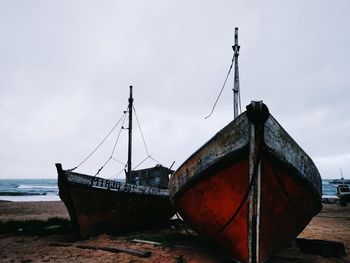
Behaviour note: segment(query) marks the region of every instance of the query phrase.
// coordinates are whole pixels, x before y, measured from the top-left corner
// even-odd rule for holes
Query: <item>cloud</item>
[[[231,61],[234,27],[239,26],[240,58],[240,75],[243,106],[255,99],[263,99],[275,117],[316,162],[323,177],[337,177],[339,165],[346,172],[350,167],[348,160],[340,156],[347,156],[349,147],[349,86],[348,75],[350,63],[347,58],[350,33],[344,29],[350,22],[347,12],[350,4],[346,1],[317,1],[281,3],[276,1],[246,3],[242,1],[216,3],[208,1],[133,1],[127,2],[105,1],[97,3],[93,1],[30,1],[6,1],[0,3],[0,94],[1,178],[56,177],[54,162],[62,162],[65,167],[73,167],[89,153],[119,118],[127,105],[128,87],[134,85],[135,103],[150,152],[167,166],[176,161],[175,168],[192,153],[232,119],[232,77],[212,117],[208,120],[203,120],[213,105]],[[82,168],[85,172],[96,171],[107,157],[114,142],[112,138],[96,157]],[[144,158],[143,144],[135,131],[135,164]],[[107,168],[105,175],[117,173],[122,167],[112,162]],[[121,144],[117,154],[125,161],[125,145]],[[334,162],[322,162],[323,158],[328,158]]]

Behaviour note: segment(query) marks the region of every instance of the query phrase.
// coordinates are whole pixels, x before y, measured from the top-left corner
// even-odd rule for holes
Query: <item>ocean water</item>
[[[60,200],[58,193],[57,179],[4,179],[0,179],[0,200],[15,201],[56,201]]]
[[[337,185],[335,184],[328,183],[334,179],[323,179],[322,182],[322,191],[323,193],[321,194],[328,196],[334,196],[336,193],[336,189]]]
[[[8,179],[0,179],[0,200],[15,201],[56,201],[60,200],[58,193],[57,179],[20,179],[16,180]],[[336,191],[336,185],[329,183],[330,179],[323,179],[322,182],[323,195],[331,196],[335,195]]]

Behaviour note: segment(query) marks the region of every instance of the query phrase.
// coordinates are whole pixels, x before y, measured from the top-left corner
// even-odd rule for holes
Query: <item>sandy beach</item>
[[[85,240],[79,240],[67,229],[61,232],[51,231],[57,226],[50,226],[48,232],[44,234],[29,234],[22,230],[8,233],[0,233],[0,262],[133,262],[204,262],[213,263],[230,261],[219,253],[215,253],[213,248],[206,245],[199,244],[197,239],[189,235],[182,229],[167,229],[137,233],[120,236],[110,236],[105,234]],[[324,205],[322,212],[313,219],[299,237],[303,238],[342,242],[345,246],[347,256],[342,258],[330,258],[300,253],[295,247],[287,248],[277,252],[270,262],[318,262],[322,263],[341,262],[350,262],[350,206],[344,207],[337,205]],[[51,218],[58,218],[68,222],[69,216],[62,202],[0,202],[0,222],[3,226],[7,222],[14,221],[18,223],[30,220],[47,220]],[[95,250],[91,247],[127,249],[119,253],[101,250]],[[135,239],[152,240],[160,243],[148,244],[141,241],[133,241]],[[147,251],[147,257],[140,256]],[[135,255],[134,251],[142,253]]]

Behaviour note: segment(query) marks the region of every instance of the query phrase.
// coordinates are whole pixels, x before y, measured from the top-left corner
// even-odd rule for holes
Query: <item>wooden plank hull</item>
[[[174,213],[174,210],[166,190],[161,190],[154,188],[135,186],[91,176],[64,171],[58,167],[58,177],[59,193],[60,197],[67,207],[72,222],[78,234],[83,238],[96,235],[102,233],[117,234],[131,230],[147,228],[167,222]]]
[[[228,125],[189,158],[175,173],[170,179],[169,188],[171,198],[176,208],[187,223],[199,234],[216,242],[234,259],[240,262],[265,262],[274,251],[286,245],[301,232],[311,219],[321,208],[321,179],[316,167],[306,154],[282,128],[272,116],[268,115],[265,121],[258,127],[244,113]]]

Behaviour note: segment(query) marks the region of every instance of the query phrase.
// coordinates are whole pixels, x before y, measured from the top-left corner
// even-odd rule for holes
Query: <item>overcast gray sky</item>
[[[241,96],[243,107],[253,100],[264,100],[274,116],[316,163],[323,178],[337,178],[342,167],[345,177],[350,178],[350,109],[349,105],[350,39],[350,1],[325,1],[321,0],[303,1],[151,1],[33,1],[2,0],[0,4],[0,164],[0,178],[56,178],[54,163],[61,162],[64,168],[72,168],[88,155],[122,115],[127,105],[128,85],[134,85],[135,106],[150,154],[166,166],[175,161],[175,169],[192,153],[232,119],[232,77],[229,82],[212,117],[204,121],[216,98],[231,62],[234,27],[239,27]],[[116,133],[94,157],[77,171],[93,173],[106,161],[112,149]],[[146,153],[135,124],[134,165],[142,161]],[[123,130],[114,156],[125,163],[126,130]],[[123,167],[115,162],[109,162],[101,175],[105,177],[117,176]]]

